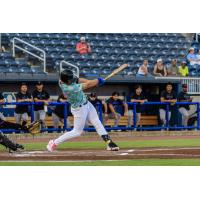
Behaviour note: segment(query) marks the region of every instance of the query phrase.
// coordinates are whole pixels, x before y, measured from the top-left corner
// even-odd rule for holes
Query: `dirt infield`
[[[85,161],[108,160],[123,160],[142,159],[157,158],[161,159],[174,158],[200,158],[200,147],[165,147],[163,148],[139,148],[121,149],[120,151],[114,152],[107,151],[103,149],[77,149],[73,148],[71,149],[59,150],[52,153],[45,151],[24,151],[12,153],[8,153],[7,151],[0,152],[0,161],[59,161]],[[169,139],[173,140],[180,139],[200,139],[200,135],[195,133],[189,132],[183,135],[170,134],[160,135],[143,135],[131,134],[128,136],[122,133],[118,134],[112,134],[112,136],[116,142],[119,141],[156,140],[164,140]],[[59,135],[53,135],[49,134],[47,135],[42,135],[34,138],[29,136],[28,137],[23,135],[22,136],[16,135],[15,136],[11,135],[10,137],[16,141],[23,144],[32,143],[37,143],[41,142],[48,143],[49,139],[54,138]],[[101,141],[97,135],[84,135],[84,136],[71,140],[75,142],[78,141],[86,142],[93,141]]]
[[[113,152],[108,151],[104,150],[73,150],[73,149],[65,151],[60,150],[52,153],[45,151],[27,151],[11,153],[5,152],[0,153],[0,160],[3,161],[85,161],[108,160],[118,160],[137,159],[160,158],[158,159],[175,158],[200,158],[200,148],[150,148],[146,149],[123,149],[119,151]]]

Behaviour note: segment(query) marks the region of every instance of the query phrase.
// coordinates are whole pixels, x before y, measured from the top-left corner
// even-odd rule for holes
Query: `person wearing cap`
[[[52,113],[52,117],[54,126],[54,128],[58,128],[60,123],[63,124],[64,124],[64,116],[65,118],[64,111],[64,105],[56,105],[56,106]],[[60,94],[57,100],[57,102],[67,103],[67,96],[63,93],[61,94]],[[71,115],[70,114],[70,107],[68,103],[67,105],[67,116]],[[68,119],[67,117],[67,127],[70,127],[71,125],[69,120]]]
[[[171,116],[171,112],[174,107],[174,105],[177,101],[176,95],[174,91],[173,92],[173,88],[172,83],[167,83],[166,88],[165,90],[161,92],[160,101],[160,102],[169,103],[170,103],[169,105],[168,120],[170,121]],[[166,105],[161,105],[159,110],[160,118],[162,125],[166,125]]]
[[[128,118],[128,105],[123,101],[119,98],[119,92],[115,92],[117,91],[113,92],[111,97],[107,100],[108,108],[108,118],[113,119],[114,119],[114,124],[113,128],[118,127],[121,117],[123,113],[124,110],[124,116],[127,116]]]
[[[96,109],[98,114],[99,114],[98,106],[102,107],[102,111],[104,114],[103,119],[104,124],[105,122],[108,118],[108,109],[107,104],[103,101],[102,101],[99,99],[98,98],[95,92],[92,92],[89,96],[88,100],[89,100]]]
[[[197,57],[194,52],[194,48],[191,47],[189,50],[189,52],[187,56],[187,60],[189,61],[190,65],[193,65],[197,63]]]
[[[179,70],[179,68],[177,66],[177,60],[176,59],[172,59],[171,64],[167,69],[167,76],[179,76],[180,75]]]
[[[133,102],[137,103],[136,108],[136,125],[137,127],[140,123],[141,117],[141,107],[144,103],[148,101],[147,99],[142,92],[142,86],[140,85],[136,85],[134,88],[134,92],[132,96],[131,94],[130,101]],[[133,105],[128,105],[128,109],[129,109],[128,113],[129,117],[128,118],[128,127],[131,127],[133,124],[133,109],[134,109]]]
[[[182,61],[180,66],[179,67],[179,71],[180,75],[184,77],[189,75],[189,69],[187,65],[186,67],[186,61]]]
[[[86,42],[85,37],[81,37],[80,40],[79,44],[78,42],[76,46],[76,51],[80,54],[86,54],[91,53],[91,49],[90,45]]]
[[[33,92],[32,94],[34,102],[40,102],[44,104],[40,105],[34,105],[34,120],[41,120],[42,122],[42,126],[44,129],[45,125],[45,119],[46,115],[45,108],[44,106],[48,105],[49,99],[50,101],[50,96],[48,92],[46,92],[43,88],[44,86],[42,82],[38,81],[36,84],[36,88]]]
[[[200,50],[199,48],[198,53],[196,56],[197,60],[197,64],[200,65]]]
[[[179,105],[179,112],[181,113],[182,117],[182,124],[183,126],[187,126],[189,117],[190,117],[189,110],[190,112],[190,106],[187,104],[182,104],[184,105]],[[193,98],[191,98],[189,94],[186,92],[188,91],[187,84],[183,84],[182,86],[182,90],[178,95],[178,101],[181,102],[192,102]]]
[[[164,77],[167,76],[167,72],[166,68],[163,63],[162,59],[158,59],[156,65],[155,63],[153,74],[156,76]]]
[[[28,118],[29,106],[27,105],[16,105],[14,116],[15,116],[16,122],[18,124],[22,124],[22,126],[25,126],[27,124]],[[28,102],[32,102],[32,97],[30,93],[28,92],[28,88],[26,83],[22,83],[20,86],[20,88],[19,92],[15,95],[16,99],[16,101],[20,103],[25,102],[23,103]]]

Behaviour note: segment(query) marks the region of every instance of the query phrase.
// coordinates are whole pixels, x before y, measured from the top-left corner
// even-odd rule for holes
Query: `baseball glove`
[[[0,144],[4,146],[9,149],[9,152],[16,151],[19,149],[24,149],[24,147],[22,145],[15,143],[8,138],[7,136],[2,133],[0,133]]]
[[[39,134],[41,129],[41,121],[39,120],[37,121],[36,121],[27,126],[27,129],[29,132],[30,133],[33,135]]]

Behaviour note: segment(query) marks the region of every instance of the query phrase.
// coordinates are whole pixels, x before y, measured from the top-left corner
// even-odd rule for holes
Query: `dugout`
[[[115,76],[108,81],[103,88],[101,87],[90,89],[85,92],[88,93],[95,91],[100,98],[109,98],[114,91],[119,91],[120,95],[125,101],[129,101],[130,97],[134,90],[134,86],[138,84],[142,86],[144,94],[148,99],[148,100],[153,102],[160,101],[160,93],[164,90],[166,85],[169,81],[165,79],[166,80],[158,80],[153,77],[151,78],[136,78],[133,76]],[[21,82],[27,82],[31,93],[34,89],[36,81],[41,79],[34,80],[30,79],[22,80],[19,79],[17,82],[12,80],[5,80],[0,82],[1,92],[17,92],[19,88]],[[56,78],[41,80],[44,82],[45,88],[50,94],[55,101],[57,97],[61,92]],[[152,115],[158,115],[158,106],[154,105],[149,105],[143,110],[145,114]],[[171,123],[175,125],[180,124],[180,116],[176,109],[172,113]],[[181,81],[174,79],[170,81],[173,85],[173,88],[176,94],[181,91]]]

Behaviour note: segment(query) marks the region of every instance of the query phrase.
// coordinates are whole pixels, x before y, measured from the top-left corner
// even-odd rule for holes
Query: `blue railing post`
[[[169,127],[169,103],[167,103],[166,106],[166,117],[165,115],[166,119],[166,124],[164,128],[166,128],[168,131]]]
[[[97,102],[99,116],[100,121],[103,122],[103,113],[102,104],[98,103]]]
[[[184,128],[193,129],[195,128],[196,129],[200,130],[200,102],[176,102],[176,105],[197,105],[197,125],[191,125],[186,127],[182,126],[174,126],[173,129],[178,130],[180,130]],[[58,129],[53,128],[44,129],[48,131],[53,131],[68,130],[67,124],[68,112],[68,107],[69,103],[55,102],[51,102],[48,104],[53,106],[60,105],[64,105],[64,124],[63,129]],[[151,105],[163,105],[166,110],[165,116],[166,122],[165,126],[163,127],[166,129],[170,129],[171,127],[169,122],[170,122],[169,116],[170,108],[169,110],[170,105],[169,103],[155,102],[147,102],[144,104]],[[29,103],[25,102],[26,103],[20,102],[7,102],[2,104],[7,105],[29,105],[31,109],[31,121],[34,121],[34,105],[41,105],[41,103],[37,102],[33,102]],[[130,129],[134,129],[137,128],[137,109],[136,111],[137,103],[135,102],[127,102],[128,104],[133,106],[133,127]],[[148,127],[142,127],[142,130],[160,130],[161,127],[157,126],[152,126]],[[98,104],[98,109],[99,117],[102,122],[103,119],[103,112],[101,104]],[[16,132],[18,133],[19,131],[8,129],[2,129],[2,132],[7,132],[5,133],[12,132]],[[125,129],[126,131],[126,127],[122,127],[123,131]],[[113,128],[106,128],[107,130],[111,130]],[[166,104],[166,108],[165,106]]]
[[[135,118],[137,118],[136,114],[137,116],[136,111],[136,104],[138,104],[134,102],[133,105],[133,125],[134,129],[137,128],[137,119]]]
[[[200,110],[200,103],[198,101],[197,106],[197,129],[200,130],[200,112],[199,114]]]
[[[63,129],[66,130],[67,130],[67,124],[68,110],[68,105],[67,107],[68,103],[64,103],[64,125]]]
[[[34,104],[35,103],[31,102],[31,122],[35,121],[34,120]]]

